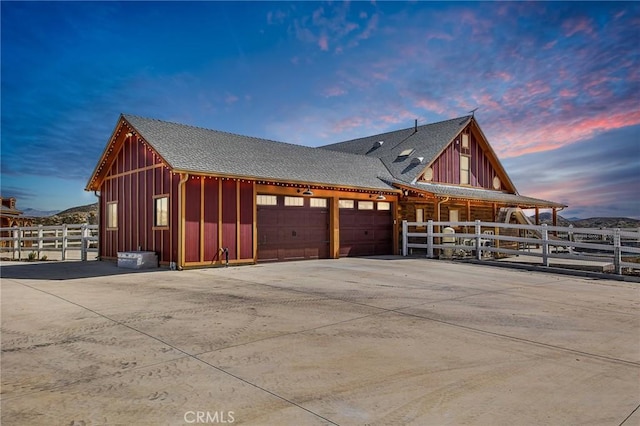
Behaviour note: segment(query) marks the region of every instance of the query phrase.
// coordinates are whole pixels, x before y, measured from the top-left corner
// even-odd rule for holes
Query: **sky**
[[[308,146],[318,146],[409,127],[463,116],[476,107],[475,117],[520,194],[570,205],[559,214],[566,217],[622,216],[640,218],[640,2],[98,2],[1,2],[1,17],[1,196],[16,196],[18,209],[60,210],[97,201],[93,193],[83,191],[121,113],[125,113]]]

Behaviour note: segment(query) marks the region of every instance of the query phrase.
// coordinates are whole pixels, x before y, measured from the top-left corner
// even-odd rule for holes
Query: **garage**
[[[329,230],[330,217],[327,199],[306,197],[273,195],[257,195],[257,260],[261,262],[329,258],[330,237]]]
[[[339,204],[340,252],[341,257],[384,255],[393,253],[393,216],[391,208],[392,204],[384,201],[372,201],[340,200]]]

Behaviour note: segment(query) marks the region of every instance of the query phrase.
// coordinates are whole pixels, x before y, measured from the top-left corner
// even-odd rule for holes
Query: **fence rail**
[[[39,260],[44,252],[60,252],[63,260],[67,260],[68,250],[81,251],[81,260],[86,261],[89,253],[98,253],[98,225],[78,224],[64,224],[53,226],[12,227],[0,227],[0,252],[3,256],[10,255],[12,259],[22,259],[27,252],[27,258],[35,257]]]
[[[640,270],[640,264],[629,260],[640,260],[640,229],[603,229],[564,227],[541,225],[526,225],[477,221],[471,222],[448,222],[440,221],[412,222],[402,221],[402,253],[405,257],[414,249],[425,250],[427,257],[434,258],[437,250],[445,257],[474,256],[478,260],[509,255],[526,255],[540,257],[542,265],[549,266],[551,258],[587,261],[611,262],[615,273],[620,274],[626,271]]]

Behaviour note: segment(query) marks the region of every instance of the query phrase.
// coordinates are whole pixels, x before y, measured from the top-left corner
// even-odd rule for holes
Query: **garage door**
[[[295,197],[268,195],[257,195],[257,230],[258,242],[257,253],[258,261],[276,261],[329,258],[329,216],[328,203],[326,199],[303,197]]]
[[[393,253],[393,215],[391,209],[392,204],[387,202],[346,200],[340,200],[340,214],[339,218],[340,230],[340,257],[355,256],[384,255]]]

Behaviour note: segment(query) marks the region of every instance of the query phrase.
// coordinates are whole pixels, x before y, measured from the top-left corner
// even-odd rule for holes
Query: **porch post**
[[[340,256],[340,243],[339,220],[339,197],[334,196],[330,198],[330,256],[330,257],[337,260]]]

